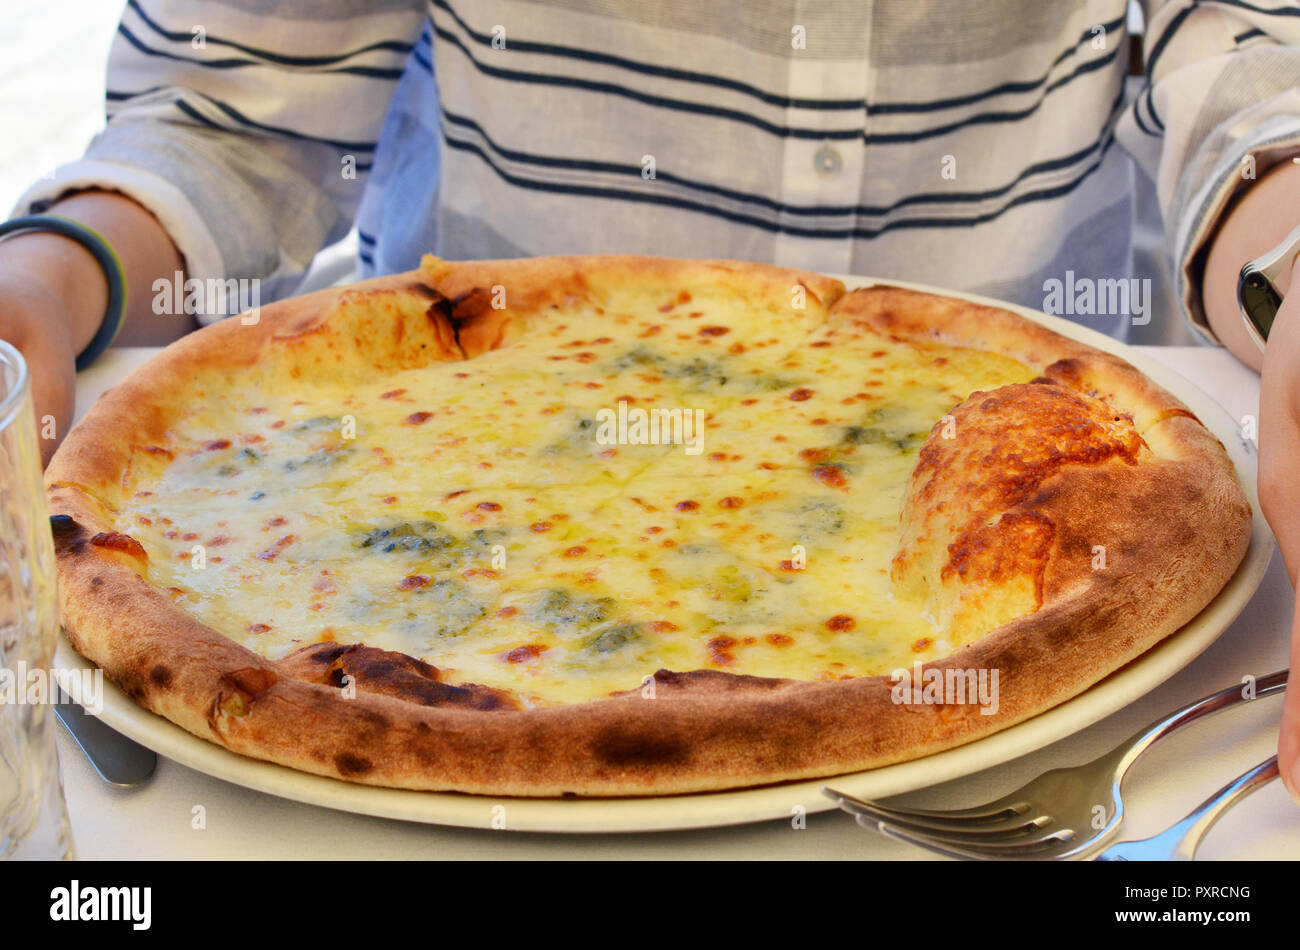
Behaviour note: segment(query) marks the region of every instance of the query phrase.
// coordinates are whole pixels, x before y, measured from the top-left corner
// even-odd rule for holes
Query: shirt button
[[[814,169],[818,174],[828,177],[833,177],[839,174],[842,167],[842,159],[838,151],[826,144],[816,152],[813,158]]]

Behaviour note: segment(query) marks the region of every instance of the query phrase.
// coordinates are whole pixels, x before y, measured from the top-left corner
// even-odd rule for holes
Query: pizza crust
[[[722,260],[682,260],[626,255],[596,255],[462,262],[452,263],[427,255],[418,274],[451,304],[450,316],[456,322],[458,339],[468,359],[500,347],[526,332],[526,323],[517,318],[521,312],[544,317],[576,299],[585,299],[603,288],[628,283],[670,282],[684,285],[711,284],[732,287],[752,299],[789,301],[799,287],[817,303],[829,307],[845,293],[842,282],[822,275],[752,263]]]
[[[423,270],[263,307],[256,326],[232,320],[203,329],[170,347],[103,398],[69,436],[46,472],[58,557],[62,624],[72,644],[140,705],[231,751],[327,776],[376,785],[512,796],[606,796],[686,793],[840,774],[916,758],[991,734],[1070,698],[1137,657],[1196,615],[1231,577],[1249,545],[1250,509],[1223,446],[1182,404],[1123,361],[996,308],[885,286],[849,292],[829,278],[749,264],[601,257],[456,264],[427,260]],[[594,282],[648,278],[739,280],[763,293],[788,294],[796,283],[832,306],[832,319],[855,321],[899,340],[931,340],[1005,353],[1034,368],[1047,385],[1085,394],[1130,414],[1146,449],[1142,459],[1060,467],[1017,510],[1052,520],[1059,554],[1047,560],[1038,611],[1014,620],[925,669],[1000,671],[998,712],[984,716],[977,705],[899,705],[887,676],[824,683],[770,679],[713,671],[660,671],[642,688],[603,701],[551,708],[518,709],[485,693],[445,687],[433,666],[382,651],[297,655],[272,663],[205,626],[147,581],[139,543],[112,532],[110,516],[130,466],[161,464],[150,451],[180,411],[195,380],[230,381],[249,366],[279,366],[288,374],[362,372],[389,359],[459,359],[508,342],[518,327],[482,301],[495,285],[505,286],[512,312],[527,309],[539,317]],[[373,339],[337,314],[347,301],[394,308]],[[1120,539],[1107,547],[1107,570],[1091,569],[1091,547],[1097,538]],[[352,676],[352,695],[340,686],[339,670]]]

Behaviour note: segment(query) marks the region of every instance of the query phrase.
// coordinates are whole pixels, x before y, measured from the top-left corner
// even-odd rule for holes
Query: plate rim
[[[109,681],[102,682],[102,722],[170,760],[216,779],[305,804],[388,819],[466,828],[568,833],[616,833],[670,831],[739,825],[825,811],[836,806],[819,791],[829,781],[848,793],[879,799],[965,777],[1045,748],[1080,731],[1123,708],[1191,663],[1232,625],[1260,586],[1274,550],[1273,536],[1259,509],[1256,452],[1239,436],[1234,440],[1235,422],[1216,400],[1182,375],[1120,341],[1087,326],[1005,301],[913,282],[865,276],[827,274],[844,282],[848,290],[881,285],[896,286],[1006,309],[1066,336],[1123,358],[1189,405],[1211,432],[1224,443],[1252,509],[1250,546],[1233,576],[1196,617],[1136,659],[1074,697],[1020,723],[970,743],[927,756],[875,769],[766,786],[689,794],[611,798],[526,798],[398,789],[351,783],[240,755],[186,731],[161,716],[139,707]],[[60,630],[54,665],[61,669],[91,669],[95,666],[75,651]],[[80,677],[70,677],[68,693],[80,701]]]

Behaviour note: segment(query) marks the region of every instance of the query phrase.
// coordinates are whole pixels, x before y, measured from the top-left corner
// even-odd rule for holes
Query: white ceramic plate
[[[386,818],[487,829],[501,816],[508,829],[541,832],[630,832],[719,826],[788,817],[797,805],[815,813],[834,806],[819,793],[825,779],[727,792],[648,798],[598,799],[527,799],[409,791],[371,787],[325,778],[234,754],[138,707],[113,685],[105,683],[102,718],[108,725],[166,757],[211,776],[262,792],[316,805]],[[1185,402],[1228,448],[1254,512],[1250,550],[1233,578],[1197,618],[1138,659],[1071,700],[1025,722],[978,741],[917,760],[835,778],[834,787],[867,798],[882,798],[951,780],[1006,762],[1066,737],[1119,710],[1162,683],[1204,651],[1233,622],[1259,586],[1272,553],[1273,537],[1259,510],[1256,488],[1256,459],[1252,446],[1241,438],[1238,426],[1213,400],[1187,380],[1120,343],[1076,323],[994,301],[921,285],[889,282],[1010,308],[1065,335],[1121,356]],[[60,668],[84,668],[91,665],[61,639],[55,662]],[[849,287],[865,286],[877,281],[845,276]]]

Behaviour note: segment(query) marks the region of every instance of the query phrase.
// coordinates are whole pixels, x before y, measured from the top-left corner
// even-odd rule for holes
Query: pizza
[[[321,775],[381,786],[515,796],[618,796],[697,792],[840,774],[916,758],[994,733],[1080,693],[1194,618],[1232,576],[1248,546],[1251,511],[1223,446],[1182,403],[1120,358],[1064,337],[1010,310],[882,284],[850,291],[826,276],[748,263],[594,256],[455,263],[426,257],[420,270],[294,298],[200,330],[167,348],[104,396],[69,435],[46,472],[58,561],[62,625],[71,643],[139,705],[228,750]]]

